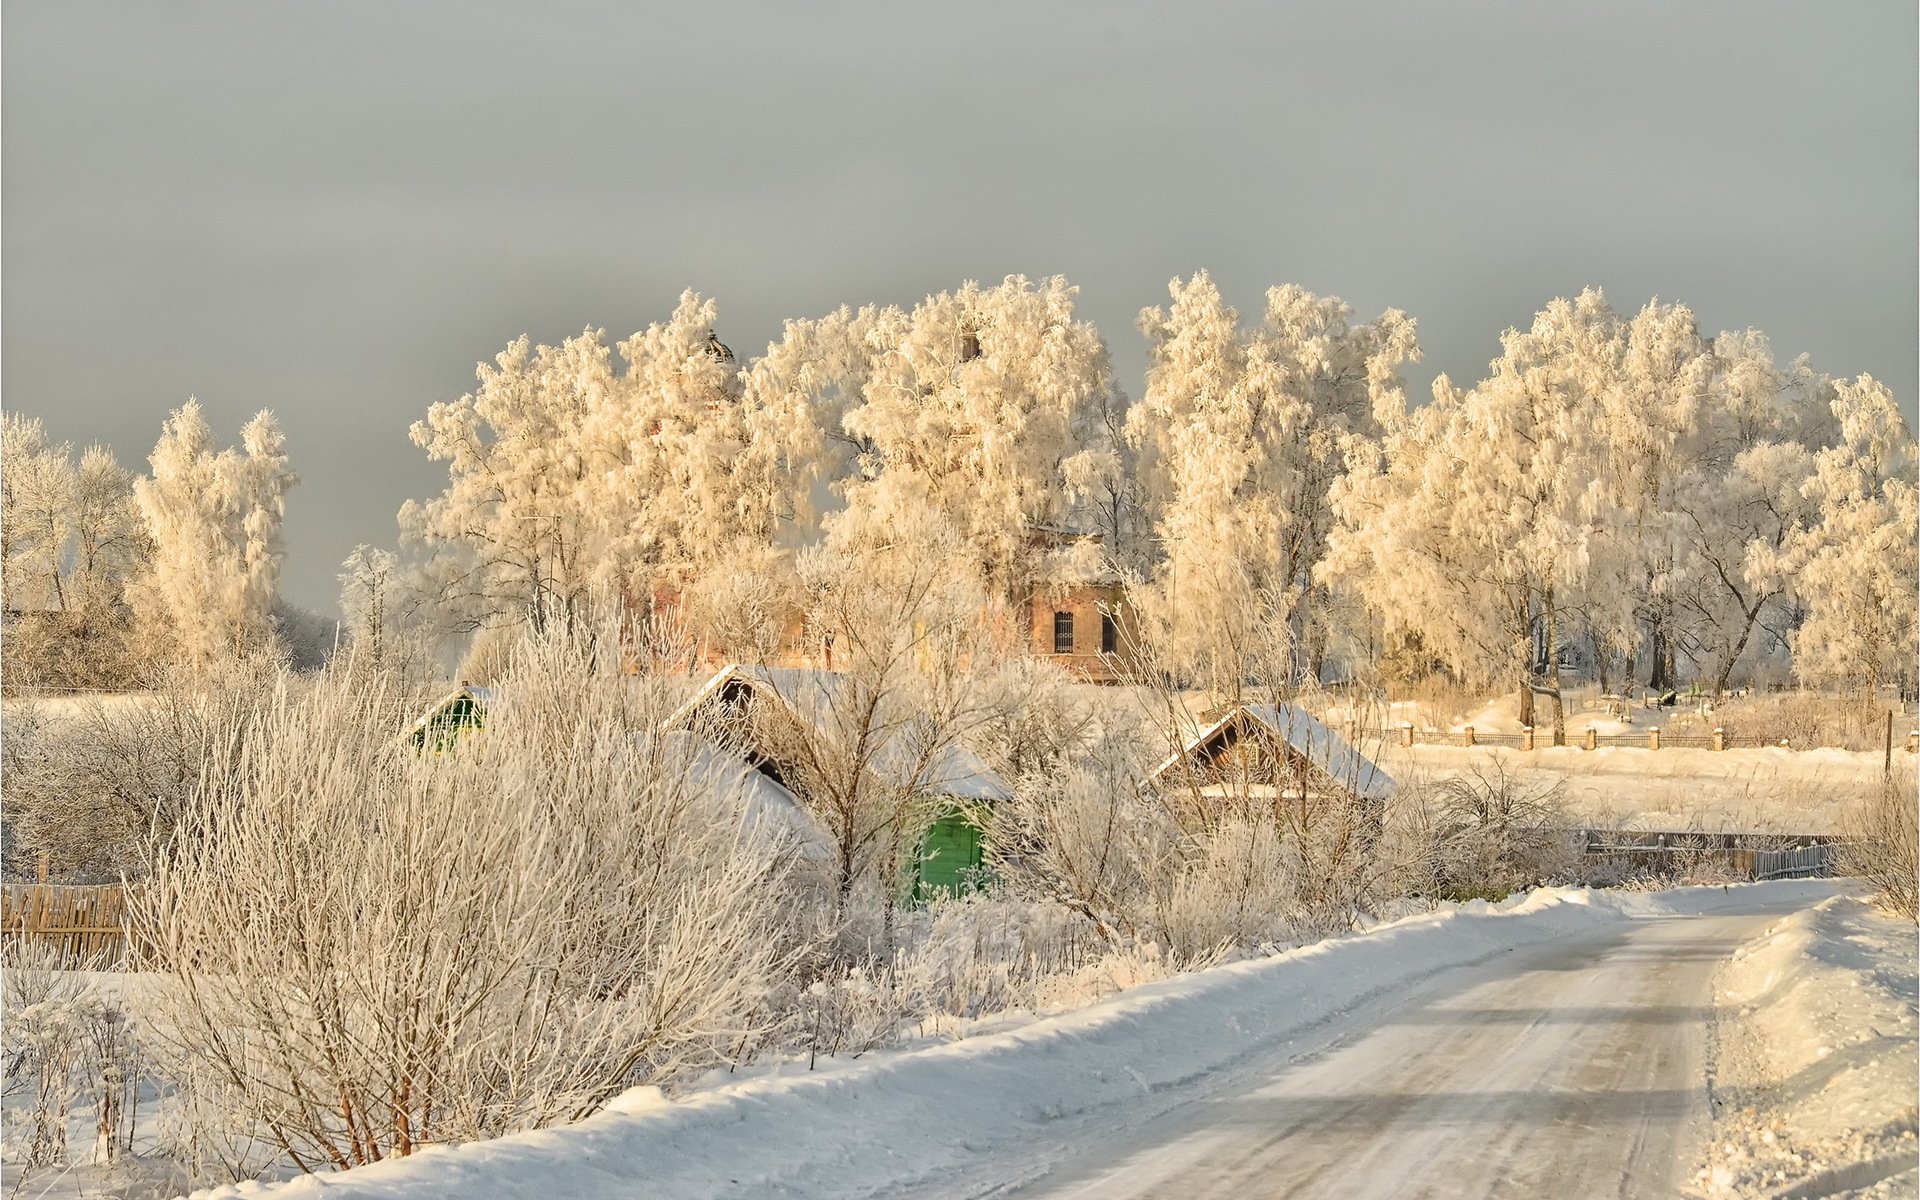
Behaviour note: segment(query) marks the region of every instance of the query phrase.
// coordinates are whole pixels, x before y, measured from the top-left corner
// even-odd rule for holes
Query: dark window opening
[[[1101,635],[1100,642],[1102,655],[1110,655],[1117,653],[1118,647],[1118,635],[1117,624],[1112,614],[1102,614],[1101,621]]]
[[[1074,654],[1074,618],[1071,612],[1062,611],[1054,613],[1054,654]]]

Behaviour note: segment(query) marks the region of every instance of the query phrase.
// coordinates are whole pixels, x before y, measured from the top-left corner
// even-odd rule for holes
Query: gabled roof
[[[414,737],[430,727],[438,717],[454,704],[462,700],[470,700],[483,710],[497,699],[497,689],[462,684],[433,702],[408,728],[403,737]]]
[[[698,710],[723,694],[729,684],[737,684],[782,704],[797,719],[818,728],[849,681],[842,674],[820,670],[729,664],[707,680],[662,725],[666,732],[689,729]],[[933,755],[921,790],[923,794],[973,802],[998,802],[1012,799],[1011,786],[976,754],[962,746],[950,742]],[[870,760],[875,771],[898,778],[918,768],[918,755],[897,737],[881,745]]]
[[[1353,748],[1345,739],[1303,709],[1292,705],[1242,705],[1232,708],[1186,744],[1181,752],[1171,755],[1152,772],[1150,778],[1156,782],[1218,738],[1238,738],[1245,722],[1257,723],[1271,737],[1289,746],[1335,783],[1366,799],[1385,799],[1395,790],[1395,781],[1370,760]]]

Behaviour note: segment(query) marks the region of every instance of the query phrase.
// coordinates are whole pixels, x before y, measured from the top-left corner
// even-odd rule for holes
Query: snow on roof
[[[497,689],[461,684],[429,705],[419,718],[410,725],[404,736],[411,736],[424,730],[442,713],[453,704],[464,699],[470,699],[483,710],[490,706],[496,701]]]
[[[712,793],[722,795],[737,789],[742,811],[741,828],[743,836],[760,831],[793,839],[807,859],[820,859],[831,856],[831,844],[789,789],[743,760],[723,753],[716,747],[683,730],[666,732],[666,745],[690,756],[690,776]]]
[[[1155,781],[1244,718],[1259,722],[1273,736],[1283,741],[1329,777],[1366,799],[1386,799],[1396,787],[1395,781],[1378,766],[1353,748],[1344,738],[1297,705],[1237,705],[1186,744],[1181,752],[1170,756],[1152,772]]]
[[[819,728],[826,724],[850,683],[841,673],[807,668],[779,668],[730,664],[703,683],[693,696],[666,719],[664,730],[684,730],[701,707],[720,694],[729,682],[738,682],[784,704],[796,717]],[[951,742],[936,752],[927,767],[922,794],[976,802],[997,802],[1012,799],[1012,790],[1005,780],[971,750]],[[919,768],[919,751],[898,735],[881,745],[870,760],[878,772],[900,778]]]

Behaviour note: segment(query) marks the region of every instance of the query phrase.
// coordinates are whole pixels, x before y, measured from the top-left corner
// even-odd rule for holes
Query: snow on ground
[[[1717,1196],[1795,1195],[1914,1196],[1920,1189],[1916,1142],[1916,986],[1916,928],[1851,897],[1836,897],[1782,919],[1765,935],[1736,952],[1719,978],[1712,1087],[1717,1111],[1709,1154],[1700,1176]]]
[[[1735,749],[1717,752],[1700,748],[1605,748],[1588,751],[1572,745],[1525,751],[1510,748],[1420,745],[1378,747],[1381,765],[1398,780],[1439,779],[1500,763],[1527,785],[1560,782],[1571,819],[1594,828],[1639,828],[1652,830],[1816,834],[1840,833],[1848,806],[1881,782],[1882,755],[1833,749],[1798,751],[1779,748]]]
[[[1000,1033],[906,1053],[879,1055],[829,1074],[752,1080],[670,1101],[653,1089],[637,1089],[579,1125],[428,1152],[339,1175],[299,1179],[276,1187],[247,1183],[214,1190],[208,1197],[375,1198],[408,1195],[477,1195],[538,1198],[646,1194],[651,1197],[782,1194],[802,1197],[881,1193],[960,1174],[971,1164],[1054,1123],[1157,1096],[1341,1020],[1370,1000],[1459,966],[1599,929],[1632,917],[1714,912],[1748,903],[1744,888],[1706,888],[1651,894],[1544,889],[1493,907],[1481,902],[1407,919],[1368,933],[1139,987],[1079,1011]],[[1831,883],[1761,884],[1773,900],[1810,904],[1833,894]]]

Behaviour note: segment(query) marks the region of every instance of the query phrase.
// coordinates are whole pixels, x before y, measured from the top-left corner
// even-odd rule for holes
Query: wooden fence
[[[0,941],[10,946],[25,940],[53,947],[60,965],[71,968],[113,969],[123,964],[127,943],[128,892],[124,885],[72,886],[44,884],[7,884],[0,887]]]
[[[1831,877],[1840,868],[1835,841],[1826,835],[1732,834],[1725,833],[1583,830],[1575,834],[1587,862],[1607,861],[1664,875],[1677,874],[1712,863],[1719,865],[1737,877],[1759,880]]]
[[[1790,745],[1787,741],[1728,734],[1718,728],[1709,733],[1669,734],[1655,726],[1629,733],[1602,734],[1590,727],[1583,729],[1570,726],[1566,732],[1566,746],[1589,750],[1605,748],[1677,749],[1694,748],[1716,751],[1745,748],[1769,748],[1808,749],[1814,747]],[[1518,733],[1498,733],[1479,731],[1469,725],[1457,731],[1423,730],[1405,725],[1359,729],[1355,734],[1365,743],[1388,745],[1498,746],[1529,751],[1553,746],[1552,729],[1526,729]],[[1907,753],[1920,753],[1920,731],[1909,731],[1903,743]]]

